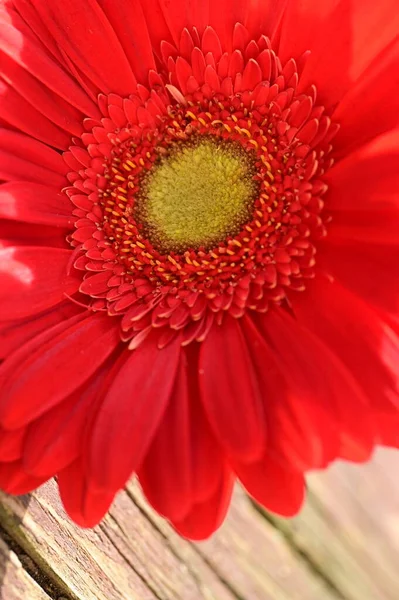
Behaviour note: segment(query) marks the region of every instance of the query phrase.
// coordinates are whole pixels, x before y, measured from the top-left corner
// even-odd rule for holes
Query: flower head
[[[184,535],[197,540],[213,533],[226,514],[235,477],[266,509],[292,516],[302,504],[306,471],[326,466],[336,458],[365,461],[377,443],[398,444],[398,219],[398,132],[397,103],[398,25],[394,2],[293,0],[224,2],[173,0],[109,0],[1,0],[0,5],[0,153],[0,270],[1,350],[4,361],[0,369],[0,486],[15,495],[33,489],[56,474],[65,508],[77,523],[91,527],[103,517],[117,492],[135,472],[150,503]]]

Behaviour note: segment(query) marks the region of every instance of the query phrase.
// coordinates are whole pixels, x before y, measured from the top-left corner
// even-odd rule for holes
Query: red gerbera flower
[[[0,406],[0,486],[12,494],[25,493],[56,474],[65,508],[77,523],[91,527],[101,519],[118,491],[135,472],[150,503],[186,537],[198,539],[209,535],[223,522],[236,476],[259,503],[282,515],[294,515],[303,501],[305,471],[326,466],[336,458],[366,461],[376,443],[398,443],[399,286],[398,125],[398,13],[396,0],[219,0],[0,0],[0,159],[0,237],[1,383]]]

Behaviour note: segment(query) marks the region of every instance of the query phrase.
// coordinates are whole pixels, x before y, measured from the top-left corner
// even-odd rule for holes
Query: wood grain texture
[[[55,482],[50,482],[29,497],[14,498],[0,494],[0,526],[4,540],[0,540],[0,600],[397,600],[399,596],[399,452],[380,451],[370,464],[362,466],[337,464],[327,472],[309,476],[309,499],[302,513],[293,520],[279,520],[263,514],[238,487],[225,525],[209,541],[193,544],[181,539],[167,523],[152,511],[142,496],[138,484],[133,482],[117,498],[109,514],[101,525],[92,530],[80,530],[69,521],[59,502]]]

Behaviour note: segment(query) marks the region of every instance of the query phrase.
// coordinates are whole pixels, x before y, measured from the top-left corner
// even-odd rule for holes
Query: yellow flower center
[[[172,148],[144,177],[136,206],[135,215],[153,245],[164,252],[184,252],[187,248],[212,247],[228,237],[235,235],[246,222],[250,220],[254,201],[258,191],[255,162],[250,153],[245,151],[240,143],[209,136],[205,136],[186,142],[175,143]]]

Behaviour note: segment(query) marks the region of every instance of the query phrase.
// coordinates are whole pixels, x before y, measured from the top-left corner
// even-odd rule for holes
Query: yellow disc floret
[[[251,212],[258,188],[255,178],[256,172],[251,153],[244,150],[240,144],[208,136],[187,142],[175,143],[170,152],[156,163],[142,181],[141,192],[136,204],[136,216],[142,224],[153,244],[164,251],[182,252],[188,248],[211,247],[230,236],[234,236],[251,217]]]

